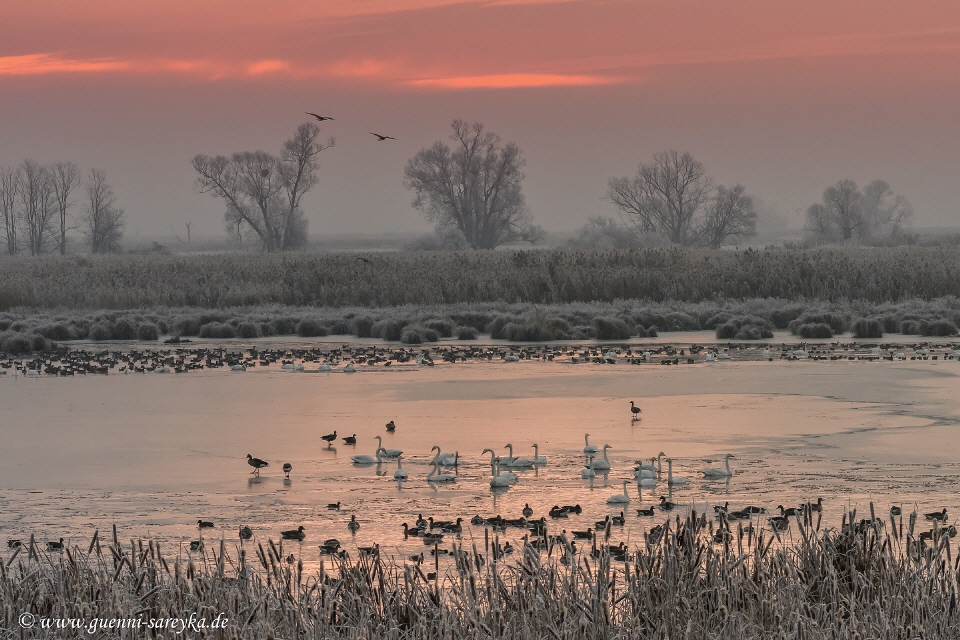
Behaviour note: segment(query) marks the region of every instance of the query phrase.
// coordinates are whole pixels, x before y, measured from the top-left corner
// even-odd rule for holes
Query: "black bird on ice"
[[[252,473],[259,477],[261,468],[268,466],[268,462],[265,461],[258,458],[254,458],[251,454],[248,454],[247,457],[248,464],[253,467],[254,467],[254,471]]]

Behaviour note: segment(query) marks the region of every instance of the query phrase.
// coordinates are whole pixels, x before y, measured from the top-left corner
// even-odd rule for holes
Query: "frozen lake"
[[[641,543],[643,531],[667,518],[666,512],[639,518],[635,509],[655,503],[661,495],[700,511],[729,500],[732,508],[754,503],[773,511],[823,497],[825,526],[839,526],[843,510],[855,507],[866,518],[871,499],[883,518],[892,503],[924,512],[947,508],[952,522],[960,486],[960,364],[954,360],[894,361],[734,361],[677,366],[571,364],[544,361],[439,363],[435,366],[361,367],[357,373],[300,374],[269,367],[237,372],[221,369],[187,373],[30,378],[0,376],[4,439],[0,451],[0,537],[69,540],[84,547],[98,527],[103,535],[116,523],[122,540],[151,537],[165,543],[165,554],[198,537],[197,519],[214,521],[203,538],[236,542],[238,528],[247,524],[262,541],[303,525],[308,538],[301,544],[285,542],[307,563],[317,562],[319,543],[335,536],[349,549],[379,543],[384,551],[414,554],[425,549],[419,538],[404,539],[401,523],[413,523],[419,513],[439,519],[465,518],[462,540],[483,542],[483,527],[468,526],[473,515],[519,518],[526,503],[539,519],[554,504],[581,504],[583,515],[547,522],[552,531],[582,529],[622,509],[605,503],[632,475],[633,461],[663,452],[674,459],[674,474],[689,478],[686,485],[669,490],[665,482],[641,493],[632,481],[625,528],[614,527],[611,542]],[[519,483],[501,494],[490,490],[488,447],[505,456],[510,442],[517,456],[532,457],[535,442],[548,464],[520,474]],[[461,454],[456,484],[434,488],[426,480],[433,445]],[[580,479],[585,431],[594,445],[610,444],[611,472],[592,481]],[[386,447],[402,449],[410,480],[394,482],[395,463],[355,466],[349,456],[374,453],[378,434]],[[702,479],[699,469],[721,466],[725,453],[735,454],[730,481]],[[259,480],[251,476],[246,454],[270,461]],[[643,407],[642,421],[631,421],[630,399]],[[320,436],[337,431],[337,444],[328,448]],[[346,529],[351,514],[361,523],[355,536]],[[345,447],[340,437],[355,434],[358,445]],[[287,482],[280,466],[288,461],[294,468]],[[506,538],[518,540],[523,531],[508,528]],[[343,510],[330,512],[325,505],[339,501]],[[392,435],[383,427],[390,419],[398,426]]]

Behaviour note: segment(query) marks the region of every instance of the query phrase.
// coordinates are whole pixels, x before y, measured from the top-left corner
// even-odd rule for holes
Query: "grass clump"
[[[370,316],[358,316],[351,319],[350,333],[360,338],[368,338],[373,336],[373,329],[375,322]]]
[[[957,326],[951,321],[947,319],[941,318],[920,324],[920,335],[925,336],[938,337],[953,336],[957,334]]]
[[[227,323],[215,322],[210,322],[200,326],[199,335],[200,338],[220,339],[230,339],[236,337],[236,332],[233,326]]]
[[[112,340],[132,340],[137,337],[137,333],[136,329],[131,321],[125,318],[120,318],[114,322],[112,329]]]
[[[851,328],[852,336],[859,339],[872,338],[883,338],[883,325],[879,319],[873,318],[859,318],[852,324]]]
[[[749,316],[742,318],[731,318],[716,328],[715,336],[719,339],[754,340],[767,339],[774,337],[770,323],[766,319]]]
[[[328,335],[328,330],[323,324],[316,320],[311,318],[306,318],[299,321],[296,326],[296,332],[299,337],[320,337]]]
[[[630,338],[633,332],[624,320],[614,317],[603,317],[599,316],[593,318],[592,323],[594,334],[597,340],[621,340]]]
[[[136,336],[137,340],[146,341],[155,341],[159,339],[160,333],[158,326],[151,322],[143,322],[137,328],[137,334]]]
[[[244,339],[255,339],[261,337],[262,335],[261,325],[255,322],[241,322],[236,328],[237,337]]]
[[[113,339],[112,327],[107,321],[101,321],[91,325],[88,335],[88,339],[96,341],[105,341]]]
[[[830,325],[825,323],[806,323],[796,327],[796,335],[805,339],[828,339],[834,336],[833,331]]]
[[[475,327],[461,325],[456,328],[454,334],[458,340],[477,340],[479,333]]]
[[[404,325],[396,320],[383,320],[374,324],[371,330],[372,335],[381,339],[394,342],[401,340],[403,333]]]

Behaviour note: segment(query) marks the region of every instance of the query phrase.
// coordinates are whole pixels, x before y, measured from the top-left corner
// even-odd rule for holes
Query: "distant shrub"
[[[428,320],[423,323],[423,326],[436,332],[440,337],[447,338],[451,337],[456,326],[451,319],[438,318]]]
[[[859,339],[870,338],[883,338],[883,327],[879,319],[873,318],[859,318],[853,324],[851,328],[852,336]]]
[[[594,334],[598,340],[618,340],[627,339],[631,337],[632,332],[626,323],[622,319],[613,317],[603,317],[599,316],[593,318],[592,323]]]
[[[656,327],[652,325],[646,328],[646,337],[651,338],[659,337],[658,336],[658,332]]]
[[[276,333],[275,329],[270,322],[260,322],[258,324],[261,338],[262,337],[276,336]]]
[[[513,317],[502,315],[498,315],[488,324],[487,328],[492,339],[505,339],[505,335],[504,330],[507,325],[515,320]]]
[[[237,330],[237,336],[244,339],[253,339],[261,337],[262,334],[260,325],[254,322],[243,322],[238,325]]]
[[[12,324],[11,320],[7,318],[2,318],[0,321],[0,331],[7,331]]]
[[[137,339],[141,341],[155,341],[159,339],[159,330],[156,324],[148,322],[143,322],[137,328]]]
[[[134,340],[137,335],[137,331],[131,322],[125,318],[121,318],[113,324],[112,333],[112,340]]]
[[[0,351],[14,355],[27,354],[33,350],[33,344],[31,338],[22,333],[10,331],[4,331],[0,336]]]
[[[106,341],[112,339],[112,327],[106,321],[101,321],[91,326],[88,335],[88,339],[96,341]]]
[[[228,324],[219,322],[212,322],[202,325],[199,332],[199,338],[224,339],[234,338],[236,335],[235,328]]]
[[[403,333],[403,326],[399,321],[393,320],[382,320],[373,325],[371,332],[374,337],[378,337],[384,340],[396,342],[401,340]]]
[[[64,322],[59,322],[42,326],[37,329],[37,333],[48,339],[66,341],[75,339],[76,333],[70,325]]]
[[[475,327],[461,325],[456,328],[454,334],[458,340],[477,340],[479,332]]]
[[[37,334],[27,335],[31,343],[31,347],[33,351],[44,351],[56,347],[56,343],[48,340],[42,336]]]
[[[401,342],[405,344],[420,344],[424,342],[436,342],[440,336],[435,330],[419,325],[412,325],[404,328],[401,337]]]
[[[835,313],[805,312],[798,318],[790,322],[788,325],[789,330],[796,335],[800,335],[798,329],[800,326],[811,324],[825,324],[829,326],[831,330],[831,334],[837,333],[841,333],[847,329],[847,320],[845,316]]]
[[[895,333],[899,332],[899,320],[895,315],[887,314],[881,320],[883,333]]]
[[[160,334],[169,334],[169,325],[167,321],[163,319],[157,319],[155,322],[156,325]]]
[[[647,337],[647,330],[643,325],[639,324],[634,327],[634,336],[642,338]]]
[[[780,329],[787,329],[792,321],[797,319],[804,312],[804,307],[793,305],[771,310],[769,314],[769,319],[775,328]]]
[[[372,331],[374,324],[374,320],[368,316],[357,316],[351,320],[351,333],[356,336],[362,338],[368,338],[372,336]]]
[[[687,313],[681,312],[671,312],[666,315],[664,319],[667,324],[668,330],[673,331],[693,331],[700,330],[701,326],[698,320]]]
[[[915,320],[905,320],[900,323],[900,333],[906,335],[920,335],[920,322]]]
[[[291,335],[295,334],[299,319],[290,317],[281,317],[283,318],[278,318],[271,321],[275,335]]]
[[[926,336],[940,337],[956,335],[958,331],[956,326],[952,321],[942,318],[921,324],[921,335]]]
[[[717,339],[733,339],[740,327],[734,322],[725,322],[725,323],[717,327],[715,334]]]
[[[720,325],[724,324],[733,317],[733,313],[722,311],[712,316],[703,324],[703,328],[710,330],[717,329]]]
[[[754,316],[747,316],[740,318],[731,318],[726,322],[716,328],[716,338],[721,339],[754,340],[773,338],[773,333],[770,323],[765,319]]]
[[[336,335],[353,335],[352,324],[345,320],[337,320],[325,324],[329,334]]]
[[[176,319],[173,324],[173,330],[176,335],[185,336],[197,336],[199,333],[201,325],[199,317],[193,316],[181,316]]]
[[[651,326],[659,330],[665,331],[669,330],[669,324],[665,317],[661,314],[652,311],[642,310],[637,315],[639,323],[643,324],[649,328]]]
[[[316,319],[306,318],[301,320],[296,326],[296,332],[299,337],[316,337],[329,335],[325,326]]]
[[[802,338],[809,339],[821,339],[832,338],[834,334],[830,324],[822,323],[809,323],[801,325],[797,328],[796,335]]]

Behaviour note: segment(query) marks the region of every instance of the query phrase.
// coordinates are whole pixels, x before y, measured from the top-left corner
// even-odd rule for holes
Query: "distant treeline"
[[[739,251],[674,249],[587,251],[555,250],[371,253],[335,253],[237,254],[170,256],[117,255],[0,260],[0,311],[20,307],[40,309],[133,309],[167,307],[196,307],[215,309],[273,304],[320,307],[385,307],[487,302],[549,304],[630,300],[691,302],[774,298],[779,300],[893,302],[911,299],[930,300],[960,293],[960,248],[901,247],[888,249],[852,248],[799,251]]]

